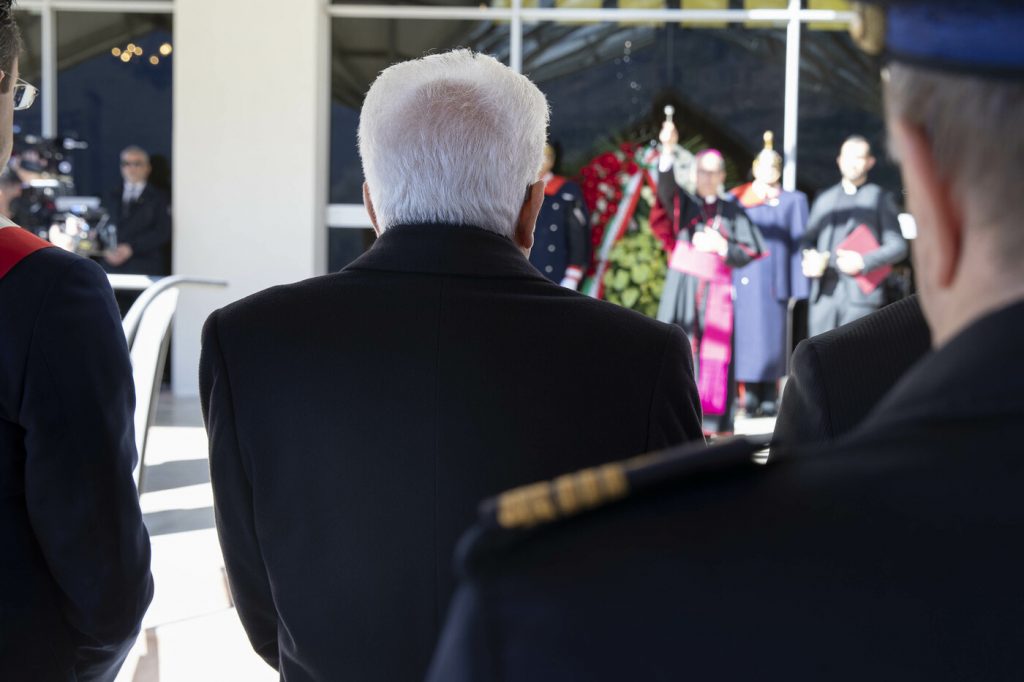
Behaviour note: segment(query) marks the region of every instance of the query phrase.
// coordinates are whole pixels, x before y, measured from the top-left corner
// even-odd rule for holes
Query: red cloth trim
[[[642,169],[641,186],[638,186],[631,199],[626,212],[624,219],[619,226],[614,241],[617,243],[625,233],[634,214],[641,196],[641,191],[644,181],[649,186],[656,190],[656,186],[650,174],[647,170]],[[604,285],[602,276],[598,283],[598,290],[597,295],[599,299],[604,299]]]
[[[35,252],[54,245],[39,238],[27,231],[19,227],[0,228],[0,279],[10,272],[21,260]]]
[[[762,205],[767,202],[753,189],[753,183],[747,183],[733,189],[731,192],[737,199],[744,208],[751,208]]]
[[[545,196],[553,196],[560,190],[567,181],[566,177],[554,175],[545,185]]]

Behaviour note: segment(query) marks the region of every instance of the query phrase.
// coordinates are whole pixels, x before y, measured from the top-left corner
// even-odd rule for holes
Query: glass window
[[[24,47],[19,63],[20,78],[41,89],[41,16],[27,11],[15,11],[15,17],[22,35]],[[24,142],[24,136],[37,137],[42,133],[42,114],[41,97],[38,97],[30,109],[14,112],[15,154]]]
[[[656,139],[668,103],[675,108],[674,118],[684,139],[700,147],[712,146],[721,150],[731,162],[730,185],[745,181],[749,160],[760,147],[763,131],[772,129],[781,137],[783,118],[785,31],[777,28],[751,29],[735,24],[725,28],[621,23],[569,24],[538,23],[524,25],[524,71],[547,94],[552,111],[551,138],[562,150],[561,172],[571,176],[597,154],[623,141],[648,143]]]
[[[58,129],[61,137],[71,141],[76,193],[102,197],[118,191],[120,184],[119,153],[128,145],[138,145],[150,153],[153,166],[150,182],[169,192],[171,176],[172,89],[173,49],[171,16],[158,14],[59,12],[57,18],[58,52]]]

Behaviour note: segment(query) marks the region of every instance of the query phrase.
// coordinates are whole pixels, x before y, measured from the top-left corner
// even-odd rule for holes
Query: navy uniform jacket
[[[199,376],[208,433],[217,525],[233,598],[254,649],[290,682],[314,680],[421,680],[427,668],[455,582],[450,560],[458,537],[472,522],[478,499],[553,474],[702,437],[688,344],[680,330],[558,286],[543,278],[509,239],[471,226],[415,225],[389,228],[367,253],[338,273],[264,291],[214,313],[206,322]],[[575,395],[594,398],[585,405]]]
[[[161,190],[148,183],[138,199],[126,205],[122,202],[123,187],[108,197],[108,207],[112,221],[117,227],[117,243],[129,243],[134,255],[122,265],[115,267],[101,261],[107,272],[161,276],[169,275],[171,270],[170,249],[172,234],[168,200]]]
[[[575,268],[577,283],[589,267],[591,250],[589,222],[581,190],[577,184],[555,175],[546,185],[544,199],[534,234],[535,241],[530,256],[530,262],[546,277],[556,283],[561,283],[568,268]]]
[[[583,680],[1012,680],[1024,671],[1024,544],[1022,425],[1024,416],[1019,340],[1024,337],[1024,302],[981,319],[914,367],[855,432],[825,450],[800,453],[764,466],[748,464],[735,444],[627,470],[626,484],[638,489],[625,500],[567,520],[516,531],[482,522],[465,538],[461,564],[464,575],[429,677],[432,682]],[[522,495],[506,505],[506,520],[537,520],[522,512]],[[610,473],[604,492],[622,491],[622,478]]]
[[[786,447],[831,441],[849,432],[861,422],[906,372],[931,349],[931,334],[919,305],[918,296],[914,295],[841,327],[800,342],[793,354],[791,372],[784,391],[782,404],[775,428],[773,452],[783,452]]]
[[[149,540],[143,524],[132,474],[136,453],[133,432],[134,391],[127,349],[118,312],[106,277],[94,263],[56,248],[43,248],[21,259],[0,281],[0,601],[0,681],[73,682],[112,680],[133,642],[152,596]],[[18,228],[0,229],[0,259],[46,244]]]

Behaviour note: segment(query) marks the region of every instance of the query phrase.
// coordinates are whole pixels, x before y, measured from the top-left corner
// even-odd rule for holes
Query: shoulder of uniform
[[[7,274],[16,265],[28,256],[35,252],[52,246],[50,243],[21,228],[11,224],[0,225],[0,278]]]
[[[720,474],[757,467],[755,455],[768,446],[768,437],[734,437],[709,447],[701,443],[691,443],[667,450],[602,465],[563,475],[554,479],[517,487],[480,503],[478,524],[467,537],[461,551],[463,561],[497,547],[505,547],[531,535],[535,531],[582,518],[600,509],[648,496],[665,489],[676,489],[710,474]]]

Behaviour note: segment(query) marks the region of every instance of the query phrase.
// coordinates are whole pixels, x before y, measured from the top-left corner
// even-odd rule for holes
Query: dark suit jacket
[[[859,424],[906,372],[931,349],[931,335],[919,305],[918,296],[914,295],[851,323],[801,342],[794,351],[791,367],[775,429],[774,455],[786,448],[833,440],[847,433]]]
[[[107,279],[96,264],[56,248],[45,248],[25,258],[0,280],[0,618],[0,680],[62,682],[112,680],[132,644],[152,595],[149,539],[144,529],[132,473],[136,455],[133,432],[134,391],[127,349],[119,317]]]
[[[499,531],[480,524],[467,538],[463,566],[467,575],[451,606],[451,615],[433,667],[432,682],[586,680],[1013,680],[1024,670],[1024,602],[1020,580],[1024,570],[1021,435],[1024,412],[1019,340],[1024,337],[1024,302],[982,319],[911,369],[862,425],[830,447],[760,466],[729,451],[731,444],[704,453],[688,468],[675,462],[675,472],[624,501],[583,516],[530,531]]]
[[[120,266],[115,267],[103,262],[105,269],[109,272],[164,276],[170,274],[170,247],[172,234],[168,200],[164,192],[148,182],[140,197],[128,207],[122,203],[123,185],[117,192],[110,195],[107,203],[112,222],[117,225],[118,242],[130,244],[133,251],[133,257]]]
[[[339,273],[265,291],[213,313],[205,326],[200,373],[202,401],[208,430],[217,523],[233,598],[254,648],[288,680],[420,680],[426,670],[454,583],[450,556],[460,533],[472,522],[478,500],[511,485],[539,480],[565,470],[702,437],[688,342],[678,329],[559,287],[541,276],[509,239],[472,227],[421,225],[390,228],[365,255]]]

